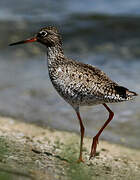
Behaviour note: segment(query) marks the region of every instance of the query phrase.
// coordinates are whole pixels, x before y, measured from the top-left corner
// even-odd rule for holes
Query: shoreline
[[[78,164],[76,162],[79,152],[79,144],[80,138],[77,134],[64,131],[53,130],[49,128],[45,128],[32,124],[21,122],[12,118],[0,117],[0,179],[4,178],[15,179],[29,180],[32,179],[42,180],[46,179],[51,180],[67,180],[65,179],[74,180],[84,180],[85,178],[88,180],[96,179],[103,180],[123,180],[127,180],[131,179],[136,180],[140,178],[140,151],[119,145],[100,140],[97,149],[97,153],[95,158],[89,161],[89,155],[92,138],[86,137],[84,141],[84,149],[83,156],[86,162]]]

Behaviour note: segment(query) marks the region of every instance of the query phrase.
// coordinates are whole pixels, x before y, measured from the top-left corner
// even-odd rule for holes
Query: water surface
[[[73,110],[56,92],[50,82],[46,63],[47,59],[46,54],[46,49],[37,43],[17,46],[13,47],[7,47],[9,43],[32,36],[40,27],[48,25],[56,25],[60,30],[62,34],[65,54],[70,57],[89,64],[96,65],[107,73],[112,79],[134,91],[140,94],[140,23],[140,3],[138,0],[130,1],[121,0],[115,1],[95,0],[94,2],[89,0],[85,1],[73,0],[67,2],[63,0],[59,1],[45,1],[41,0],[37,1],[21,1],[13,0],[12,2],[8,0],[5,2],[0,2],[0,56],[0,115],[11,116],[27,122],[33,122],[44,126],[48,126],[59,129],[79,132],[79,127],[77,118]],[[140,148],[140,143],[139,139],[140,131],[140,114],[139,110],[140,104],[140,100],[139,95],[135,101],[109,105],[115,113],[115,117],[103,134],[101,138],[111,141],[137,148]],[[97,132],[107,118],[108,114],[102,105],[97,106],[81,108],[81,112],[86,129],[86,134],[92,136]]]

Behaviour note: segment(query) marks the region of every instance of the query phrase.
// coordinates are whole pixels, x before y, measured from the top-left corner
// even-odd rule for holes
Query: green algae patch
[[[88,180],[92,180],[93,178],[93,174],[92,176],[93,172],[92,174],[92,169],[85,165],[86,164],[77,163],[76,165],[75,160],[69,164],[67,171],[68,177],[72,180],[86,180],[84,179]]]
[[[66,167],[65,168],[68,178],[68,179],[73,180],[90,180],[94,179],[92,177],[92,169],[85,164],[83,163],[78,163],[77,161],[79,153],[79,147],[78,138],[71,138],[67,144],[63,146],[62,153],[61,151],[61,156],[62,156],[66,159],[67,159],[68,162]]]
[[[0,180],[14,180],[15,177],[12,177],[14,176],[10,174],[5,172],[0,172]]]
[[[7,154],[8,155],[9,155],[9,151],[10,147],[8,141],[8,139],[3,136],[1,136],[0,139],[0,162],[3,161]]]

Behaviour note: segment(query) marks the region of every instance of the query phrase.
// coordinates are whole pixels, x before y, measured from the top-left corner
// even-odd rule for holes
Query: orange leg
[[[84,160],[82,158],[82,153],[83,143],[84,133],[85,129],[83,125],[81,117],[79,111],[76,111],[76,112],[80,125],[81,138],[80,145],[80,151],[79,158],[77,162],[84,162]]]
[[[90,159],[95,156],[96,152],[97,145],[98,143],[98,139],[105,127],[109,124],[112,119],[114,115],[114,114],[106,104],[105,103],[103,104],[106,109],[107,109],[109,113],[109,117],[107,121],[106,121],[102,127],[96,135],[96,136],[93,137],[93,140],[91,149],[90,158],[88,159]]]

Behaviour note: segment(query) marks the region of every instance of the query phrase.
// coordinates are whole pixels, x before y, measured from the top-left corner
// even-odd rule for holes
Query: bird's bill
[[[37,40],[36,36],[35,38],[34,36],[33,38],[21,41],[9,44],[9,46],[11,46],[21,44],[33,42],[36,42]]]

